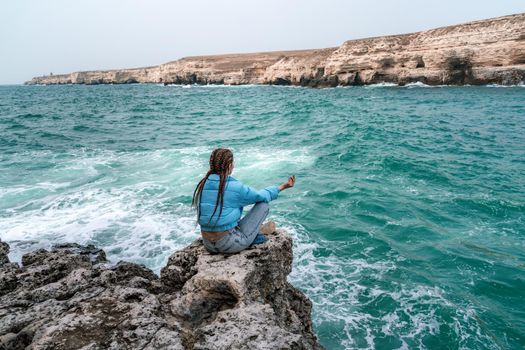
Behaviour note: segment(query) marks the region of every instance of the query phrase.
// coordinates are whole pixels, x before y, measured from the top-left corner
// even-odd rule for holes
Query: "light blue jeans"
[[[237,253],[249,247],[257,235],[262,224],[269,212],[269,204],[265,202],[257,202],[251,209],[239,222],[239,225],[229,230],[229,233],[217,240],[213,241],[203,238],[203,244],[208,251],[212,253]]]

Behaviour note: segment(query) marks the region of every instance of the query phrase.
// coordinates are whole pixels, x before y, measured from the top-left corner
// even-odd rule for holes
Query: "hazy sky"
[[[322,1],[298,0],[187,0],[1,0],[0,5],[0,84],[21,83],[36,75],[65,73],[82,70],[121,68],[154,65],[191,55],[315,48],[338,46],[346,40],[372,36],[412,32],[446,25],[516,13],[525,12],[525,0],[326,0]]]

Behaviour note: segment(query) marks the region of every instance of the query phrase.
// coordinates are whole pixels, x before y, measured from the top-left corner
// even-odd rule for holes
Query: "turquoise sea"
[[[520,349],[525,347],[525,87],[427,87],[420,85],[401,87],[379,86],[320,89],[268,86],[108,86],[0,86],[0,238],[12,244],[11,260],[19,261],[22,253],[59,242],[92,243],[105,249],[112,262],[121,259],[142,263],[158,272],[172,252],[198,237],[190,198],[195,185],[205,172],[210,151],[219,145],[234,150],[236,166],[233,176],[257,188],[283,182],[291,173],[297,176],[296,188],[283,192],[272,205],[270,216],[294,238],[294,265],[289,280],[313,301],[314,328],[326,349]]]

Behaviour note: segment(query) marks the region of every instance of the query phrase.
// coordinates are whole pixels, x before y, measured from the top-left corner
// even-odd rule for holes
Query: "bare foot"
[[[266,221],[260,228],[260,232],[266,235],[276,232],[276,227],[275,222],[271,221]]]

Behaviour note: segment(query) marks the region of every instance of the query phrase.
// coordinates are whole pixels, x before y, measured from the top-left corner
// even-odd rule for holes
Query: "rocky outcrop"
[[[8,244],[0,240],[0,267],[7,263],[9,263],[8,254],[10,250],[10,248]]]
[[[519,84],[525,80],[525,14],[517,14],[408,34],[387,36],[347,41],[339,47],[315,50],[290,51],[189,57],[157,66],[133,69],[77,72],[69,74],[35,77],[26,84],[100,84],[153,83],[176,84],[261,84],[296,85],[318,87],[372,84],[385,82],[403,85],[414,82],[422,82],[430,85],[447,84]]]
[[[180,349],[320,349],[310,319],[311,301],[286,281],[292,262],[292,240],[283,230],[268,233],[269,241],[234,255],[210,254],[205,250],[200,238],[184,249],[173,254],[159,276],[143,266],[127,262],[120,262],[115,265],[108,264],[103,251],[92,246],[80,246],[75,244],[59,245],[48,251],[43,249],[24,255],[21,266],[7,261],[0,266],[0,349]]]

